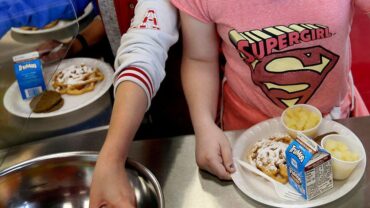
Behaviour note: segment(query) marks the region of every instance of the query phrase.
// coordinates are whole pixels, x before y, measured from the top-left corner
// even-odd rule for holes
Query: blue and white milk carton
[[[19,88],[23,99],[29,99],[37,95],[46,90],[46,87],[42,71],[42,66],[41,62],[39,58],[39,52],[32,52],[13,57],[14,65],[14,69]]]
[[[286,150],[286,159],[288,171],[288,175],[289,183],[307,200],[309,200],[332,188],[333,188],[333,177],[331,161],[331,155],[325,150],[311,139],[301,133],[299,133],[294,141],[290,143],[290,144]]]

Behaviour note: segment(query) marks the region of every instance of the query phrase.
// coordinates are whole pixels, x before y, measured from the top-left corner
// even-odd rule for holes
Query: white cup
[[[294,138],[298,137],[297,136],[297,133],[300,132],[309,137],[314,138],[317,134],[320,124],[321,126],[322,120],[322,115],[320,111],[320,110],[313,106],[308,104],[297,104],[285,109],[282,114],[281,117],[281,122],[285,129],[287,130],[288,134]],[[305,108],[312,112],[317,114],[319,117],[319,122],[313,127],[309,129],[303,130],[299,130],[293,129],[288,127],[285,122],[285,118],[287,111],[295,108]]]
[[[350,137],[351,136],[345,136],[337,134],[332,134],[324,137],[321,142],[321,146],[325,149],[326,142],[329,140],[340,141],[347,145],[348,148],[350,152],[353,152],[358,154],[359,156],[358,160],[354,161],[346,161],[339,159],[335,158],[332,154],[332,158],[333,178],[336,180],[343,180],[349,177],[350,175],[364,157],[361,144],[355,139]]]

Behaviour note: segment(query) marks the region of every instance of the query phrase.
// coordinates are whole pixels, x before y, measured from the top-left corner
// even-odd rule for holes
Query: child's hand
[[[222,130],[215,124],[214,124],[200,132],[196,136],[196,160],[199,167],[215,175],[219,178],[225,180],[231,180],[230,174],[235,171],[233,164],[231,148],[230,144],[227,138]]]
[[[106,160],[106,158],[99,156],[99,159],[95,167],[93,178],[91,186],[90,197],[90,208],[113,207],[117,207],[134,208],[136,203],[135,195],[131,186],[124,168],[124,162],[117,162],[117,163]]]

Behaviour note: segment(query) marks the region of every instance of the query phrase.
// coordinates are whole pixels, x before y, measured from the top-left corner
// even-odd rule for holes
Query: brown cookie
[[[45,91],[40,94],[32,99],[30,103],[30,108],[31,108],[33,112],[38,113],[46,112],[53,108],[55,106],[61,101],[61,94],[55,91]]]
[[[50,109],[44,112],[52,112],[60,109],[64,104],[64,99],[62,98],[59,102]]]

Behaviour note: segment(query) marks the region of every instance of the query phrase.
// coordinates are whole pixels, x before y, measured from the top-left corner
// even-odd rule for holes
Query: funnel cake
[[[54,20],[56,21],[53,21],[46,25],[42,28],[39,28],[30,26],[26,26],[20,27],[20,29],[30,31],[36,31],[42,29],[49,29],[55,27],[59,22],[59,20]]]
[[[60,71],[53,77],[52,84],[53,88],[58,92],[62,94],[77,95],[83,94],[83,93],[91,91],[95,89],[96,84],[104,79],[103,73],[97,68],[96,68],[82,64],[80,65],[73,65],[67,68]]]
[[[253,165],[270,177],[279,182],[284,184],[288,182],[287,166],[286,165],[285,151],[292,139],[290,136],[276,136],[271,138],[258,141],[246,155],[246,159]]]

